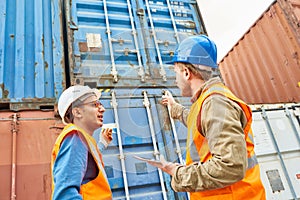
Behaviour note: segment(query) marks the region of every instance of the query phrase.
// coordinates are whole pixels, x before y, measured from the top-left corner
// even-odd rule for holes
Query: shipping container
[[[296,0],[278,0],[272,4],[229,52],[219,63],[220,70],[225,83],[238,96],[250,104],[285,103],[296,103],[300,102],[300,33],[299,25],[300,19],[300,2]]]
[[[52,1],[48,0],[38,1],[20,1],[2,0],[0,6],[0,100],[0,109],[14,110],[33,109],[38,109],[48,107],[53,107],[58,97],[65,87],[65,82],[63,37],[62,8],[60,1]]]
[[[52,148],[56,138],[62,129],[61,121],[54,117],[54,110],[37,110],[35,111],[19,111],[21,112],[4,111],[0,112],[0,121],[1,125],[0,134],[0,178],[1,182],[0,193],[0,200],[7,200],[11,199],[26,200],[32,199],[41,200],[49,200],[51,193],[51,184],[50,161]]]
[[[187,199],[187,193],[175,193],[171,188],[171,177],[154,167],[142,161],[135,159],[134,156],[139,156],[151,159],[158,159],[158,155],[164,155],[167,160],[171,160],[177,162],[181,162],[178,156],[175,152],[175,147],[182,152],[181,159],[185,159],[184,149],[185,147],[185,134],[180,134],[175,142],[167,108],[161,104],[162,89],[135,88],[137,89],[131,89],[106,90],[102,94],[102,102],[106,109],[104,116],[104,123],[117,123],[117,132],[113,136],[114,140],[103,153],[105,168],[113,194],[114,199],[153,199],[157,200],[162,199]],[[187,130],[179,123],[174,123],[174,129],[185,131]],[[186,98],[179,98],[180,102],[185,105],[189,105],[190,101]],[[96,131],[94,137],[98,140],[100,131]],[[178,93],[178,89],[171,91],[174,94]]]
[[[171,60],[173,54],[178,43],[189,35],[202,34],[206,33],[204,25],[200,14],[198,5],[196,1],[172,1],[166,0],[156,1],[140,0],[142,1],[110,0],[99,1],[89,0],[79,0],[66,5],[68,12],[66,17],[68,25],[68,45],[71,80],[72,84],[82,84],[89,85],[93,87],[121,87],[125,88],[134,87],[142,85],[145,87],[174,86],[174,74],[165,62]]]
[[[300,104],[293,104],[289,105],[265,105],[253,110],[253,122],[252,127],[254,135],[255,147],[255,151],[260,165],[261,177],[266,190],[267,199],[277,200],[294,199],[300,199],[300,151],[300,128],[299,124],[300,120]]]

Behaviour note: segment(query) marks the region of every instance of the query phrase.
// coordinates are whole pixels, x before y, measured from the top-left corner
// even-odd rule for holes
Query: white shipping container
[[[252,127],[254,135],[255,147],[255,151],[260,165],[261,177],[266,190],[267,199],[277,200],[300,199],[300,143],[299,110],[299,104],[294,104],[290,105],[283,105],[263,106],[258,109],[257,108],[253,109],[253,122]]]

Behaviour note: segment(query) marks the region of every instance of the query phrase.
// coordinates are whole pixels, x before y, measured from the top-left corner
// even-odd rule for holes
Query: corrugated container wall
[[[254,104],[267,103],[285,103],[300,102],[300,28],[300,5],[299,1],[293,0],[284,1],[278,0],[266,11],[223,59],[219,64],[222,76],[226,84],[241,98],[248,103]]]
[[[14,113],[10,111],[0,111],[0,118],[1,127],[0,132],[0,178],[1,182],[0,191],[0,200],[29,200],[33,199],[38,200],[49,200],[51,195],[51,180],[50,165],[51,151],[55,140],[61,130],[61,126],[57,126],[61,122],[54,117],[55,112],[52,110],[44,111],[38,110],[33,110],[29,111],[19,111]]]
[[[50,106],[53,108],[56,99],[60,94],[65,86],[64,59],[62,21],[62,10],[60,1],[42,0],[44,1],[30,1],[2,0],[0,6],[0,100],[0,108],[13,110],[32,109],[37,109]]]
[[[258,104],[252,108],[253,112],[253,119],[252,128],[254,136],[255,148],[255,152],[260,166],[261,178],[265,188],[267,197],[266,200],[286,200],[291,199],[295,200],[300,198],[300,150],[300,128],[299,124],[300,120],[300,109],[299,104],[270,104],[257,108]]]

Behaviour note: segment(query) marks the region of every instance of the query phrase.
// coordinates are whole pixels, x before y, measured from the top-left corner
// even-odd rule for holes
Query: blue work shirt
[[[73,133],[66,136],[62,142],[53,167],[53,171],[54,183],[55,186],[53,194],[53,200],[77,200],[82,199],[82,196],[79,194],[81,185],[86,183],[96,178],[99,172],[99,170],[91,154],[89,153],[87,145],[84,143],[77,133]],[[101,152],[104,148],[104,145],[99,142],[98,147]]]

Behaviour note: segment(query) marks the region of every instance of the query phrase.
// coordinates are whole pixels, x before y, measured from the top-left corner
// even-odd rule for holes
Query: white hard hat
[[[64,120],[65,116],[65,115],[68,109],[71,105],[74,102],[85,95],[90,94],[88,93],[96,95],[97,99],[99,99],[101,95],[101,93],[99,90],[95,89],[91,89],[90,87],[86,86],[78,85],[74,85],[76,86],[72,86],[65,90],[61,95],[58,101],[58,110],[60,116],[61,116],[63,124],[69,124]]]

